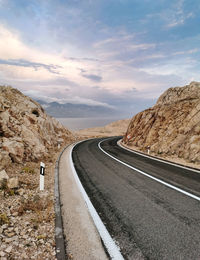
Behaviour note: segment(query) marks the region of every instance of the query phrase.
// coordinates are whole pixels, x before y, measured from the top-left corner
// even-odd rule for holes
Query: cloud
[[[136,37],[136,34],[130,33],[132,34],[127,33],[127,31],[125,30],[120,30],[116,32],[114,36],[109,37],[102,40],[96,41],[93,45],[94,48],[96,49],[104,47],[110,45],[114,45],[123,43],[131,41]],[[110,33],[112,32],[108,31],[108,34],[112,34]],[[108,30],[108,28],[106,29]]]
[[[86,57],[82,58],[68,57],[70,58],[66,58],[67,60],[76,61],[87,61],[96,62],[100,60],[93,58],[84,58]]]
[[[145,17],[140,20],[141,24],[147,25],[147,29],[151,35],[152,32],[153,34],[158,36],[164,40],[164,39],[169,37],[170,35],[166,34],[166,29],[167,31],[172,30],[181,30],[177,32],[180,33],[182,29],[177,27],[183,27],[189,20],[189,22],[193,19],[198,15],[199,8],[199,4],[198,0],[194,0],[191,4],[187,1],[183,0],[176,0],[174,1],[155,1],[155,8],[151,9],[150,8],[151,12],[148,12],[145,16]],[[188,35],[187,31],[186,32]]]
[[[185,83],[191,78],[198,79],[200,54],[198,50],[199,38],[195,40],[183,37],[180,24],[184,24],[194,16],[190,7],[186,9],[182,0],[171,2],[161,1],[153,1],[149,7],[149,1],[134,1],[135,8],[128,8],[131,1],[111,1],[110,7],[115,6],[107,13],[108,1],[77,0],[71,1],[41,1],[36,4],[33,0],[29,0],[18,6],[16,1],[9,5],[9,9],[0,10],[0,21],[5,21],[6,26],[0,24],[0,73],[1,83],[10,84],[24,91],[38,91],[35,96],[41,96],[45,99],[61,102],[74,102],[94,105],[127,107],[134,103],[139,105],[153,99],[168,87]],[[146,24],[140,17],[147,17]],[[114,12],[120,9],[118,15]],[[184,30],[184,35],[188,35]],[[187,56],[191,60],[186,60]]]
[[[40,56],[41,57],[45,57],[44,53],[41,52],[31,48],[24,44],[20,39],[19,33],[16,31],[12,29],[12,30],[7,28],[1,24],[0,25],[0,39],[1,37],[0,46],[0,55],[1,59],[22,59],[29,60],[31,59],[32,61],[36,59]]]
[[[19,33],[17,31],[9,29],[2,25],[0,25],[0,39],[1,37],[0,46],[0,58],[1,56],[0,65],[3,76],[6,79],[13,78],[20,79],[48,79],[53,77],[53,74],[58,75],[64,70],[63,66],[65,62],[63,58],[57,55],[42,51],[40,49],[34,48],[24,43],[20,37]]]
[[[173,8],[169,14],[168,21],[168,23],[166,25],[167,28],[171,28],[176,27],[182,25],[190,18],[194,17],[194,13],[189,11],[189,12],[184,10],[184,0],[179,0],[174,4]]]
[[[108,38],[97,42],[92,46],[95,48],[100,48],[106,46],[104,45],[112,44],[118,42],[119,42],[123,39],[120,37],[118,38]]]
[[[163,64],[164,59],[167,65],[168,63],[176,64],[175,60],[166,61],[169,56],[168,51],[162,53],[161,47],[165,50],[165,46],[160,46],[159,52],[156,52],[157,44],[141,41],[138,37],[136,44],[134,37],[127,33],[115,35],[115,38],[106,38],[104,43],[101,43],[97,49],[91,49],[90,55],[84,56],[80,55],[81,58],[66,58],[66,50],[59,54],[47,52],[43,52],[24,43],[16,32],[0,25],[0,33],[3,37],[0,43],[0,53],[3,56],[0,61],[1,77],[2,83],[6,84],[7,82],[24,90],[28,87],[33,90],[42,90],[47,95],[61,99],[64,97],[75,101],[74,97],[81,102],[99,102],[105,105],[112,104],[112,99],[122,95],[126,96],[128,92],[135,97],[136,93],[132,90],[133,86],[138,90],[137,94],[138,98],[144,96],[151,87],[157,89],[146,95],[152,97],[158,95],[157,87],[167,86],[168,80],[175,79],[176,75],[179,81],[181,75],[180,71],[174,70],[175,66],[170,68]],[[115,55],[102,59],[102,52],[109,54],[115,51]],[[196,49],[192,48],[188,50],[188,54],[194,53]],[[107,96],[111,97],[105,102],[102,100]],[[98,88],[93,88],[94,83],[98,83]],[[97,58],[86,58],[92,56]],[[181,67],[181,62],[177,65]],[[187,67],[189,71],[192,67]],[[63,89],[68,89],[64,93]],[[11,52],[12,58],[9,57]],[[6,42],[8,44],[1,45]],[[60,93],[60,97],[56,92]]]
[[[1,7],[7,4],[7,0],[0,0],[0,7]]]
[[[39,68],[43,68],[50,72],[55,74],[59,74],[60,73],[56,71],[57,69],[62,68],[62,66],[50,64],[45,64],[41,63],[31,62],[26,60],[20,59],[10,59],[6,60],[0,59],[0,64],[8,65],[12,66],[29,67],[33,68],[37,71]]]
[[[143,43],[141,44],[132,44],[128,46],[128,49],[131,50],[136,50],[134,51],[139,50],[146,50],[151,48],[155,48],[156,46],[156,44]]]
[[[82,74],[82,76],[95,82],[101,82],[102,81],[102,77],[97,75],[91,74]]]
[[[195,48],[196,49],[192,49],[184,51],[178,51],[173,53],[172,55],[174,56],[178,55],[193,54],[199,52],[199,49]]]
[[[179,77],[183,79],[190,79],[191,77],[195,77],[197,80],[199,77],[197,70],[196,72],[196,67],[198,64],[196,60],[189,57],[183,57],[180,59],[172,59],[166,60],[160,63],[154,65],[150,67],[146,67],[140,68],[140,71],[142,71],[154,76],[158,75],[159,76],[168,76],[173,75]]]
[[[107,57],[112,56],[118,54],[122,52],[143,50],[151,49],[156,47],[156,44],[154,43],[150,43],[140,42],[136,37],[136,35],[131,34],[124,31],[123,32],[116,33],[118,34],[114,37],[107,38],[103,40],[99,41],[97,41],[93,44],[93,48],[98,51],[102,51]]]
[[[79,82],[83,79],[78,70],[77,72],[77,67],[81,67],[85,71],[90,70],[94,66],[97,61],[93,60],[94,65],[89,64],[91,63],[90,58],[76,59],[66,59],[65,54],[52,52],[48,51],[45,52],[24,43],[20,37],[19,33],[17,31],[9,29],[6,27],[0,24],[0,57],[1,78],[5,80],[13,79],[18,80],[29,80],[50,81],[60,76],[60,82],[64,78],[69,81],[65,84],[75,85],[79,85],[74,82]],[[99,79],[94,77],[93,80],[98,80]]]
[[[107,69],[108,64],[112,64],[110,67],[112,71],[116,67],[120,66],[121,67],[129,65],[131,67],[134,62],[136,64],[147,59],[161,58],[161,53],[155,53],[156,48],[158,43],[150,43],[142,41],[138,38],[137,40],[132,37],[131,38],[131,34],[126,33],[124,37],[121,37],[121,35],[116,35],[115,38],[109,38],[104,41],[95,43],[94,48],[95,52],[99,58],[102,62],[100,64],[102,69],[104,66],[104,74]],[[104,79],[104,75],[102,73],[103,77]]]
[[[72,88],[80,88],[80,85],[75,82],[72,81],[65,77],[61,77],[58,75],[57,77],[50,79],[44,79],[46,80],[40,79],[42,80],[38,79],[15,79],[15,84],[16,84],[22,88],[23,86],[26,87],[27,87],[27,85],[32,88],[44,88],[46,89],[49,85],[50,89],[49,90],[56,87],[63,89],[68,89],[68,90]]]
[[[61,104],[69,103],[76,104],[84,104],[92,106],[99,106],[106,107],[110,108],[115,109],[115,107],[106,103],[91,99],[78,96],[72,95],[74,96],[70,96],[63,98],[58,97],[60,98],[45,95],[43,92],[34,90],[27,90],[23,91],[24,94],[38,100],[42,100],[48,103],[53,102],[57,102]]]

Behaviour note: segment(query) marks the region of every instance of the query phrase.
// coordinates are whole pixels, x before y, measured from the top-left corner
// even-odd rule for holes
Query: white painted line
[[[112,260],[124,260],[123,256],[121,255],[120,250],[108,232],[106,228],[95,209],[90,200],[80,181],[74,166],[72,159],[72,155],[73,147],[70,152],[70,164],[75,180],[84,199],[88,208],[90,214],[94,222],[96,227],[105,246]]]
[[[138,172],[143,175],[152,179],[164,185],[181,193],[199,201],[200,201],[200,197],[197,196],[183,190],[177,187],[170,184],[159,179],[144,172],[124,162],[111,155],[104,150],[102,149],[101,144],[102,142],[107,140],[108,139],[104,140],[103,140],[98,143],[98,146],[101,151],[113,159],[126,166]]]
[[[123,145],[120,144],[120,140],[121,141],[120,139],[117,143],[117,145],[126,150],[136,154],[140,155],[144,157],[149,158],[153,160],[161,162],[167,164],[175,166],[180,168],[189,170],[195,172],[200,173],[200,170],[193,169],[189,167],[180,165],[181,164],[178,164],[164,160],[157,158],[156,158],[152,156],[145,155],[145,154],[141,152],[141,153],[136,151],[123,146]]]

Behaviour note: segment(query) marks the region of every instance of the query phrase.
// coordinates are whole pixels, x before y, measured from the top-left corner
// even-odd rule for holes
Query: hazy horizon
[[[123,119],[127,119],[129,118],[117,117],[110,117],[94,118],[91,117],[87,118],[56,118],[62,125],[66,127],[70,130],[72,131],[76,131],[88,128],[101,127],[103,127],[115,121],[117,121]]]

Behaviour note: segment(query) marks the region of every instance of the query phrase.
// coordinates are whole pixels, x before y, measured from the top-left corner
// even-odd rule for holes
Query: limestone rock
[[[8,152],[11,159],[14,162],[20,163],[22,161],[24,154],[24,145],[21,138],[21,142],[17,140],[13,139],[3,138],[2,149]]]
[[[0,148],[0,171],[2,170],[8,165],[12,162],[8,152],[4,151],[3,152]]]
[[[15,189],[19,187],[19,181],[18,177],[13,177],[8,179],[7,184],[8,188],[13,189]]]
[[[5,179],[6,181],[10,178],[9,177],[6,172],[7,171],[4,170],[0,171],[0,188],[1,188],[4,182]]]
[[[10,253],[12,250],[12,246],[8,246],[10,247],[7,247],[5,251],[8,253]]]
[[[140,149],[146,151],[150,146],[150,151],[156,153],[154,154],[171,156],[172,155],[188,160],[190,162],[200,162],[200,83],[196,82],[191,82],[189,85],[182,87],[171,88],[164,92],[159,98],[155,106],[137,114],[132,119],[128,127],[126,135],[124,137],[124,142],[135,145]]]
[[[2,251],[0,251],[1,260],[5,255],[6,254]]]
[[[198,82],[191,82],[190,84],[183,87],[180,87],[170,88],[163,93],[159,98],[156,104],[157,105],[162,105],[176,103],[182,101],[187,101],[191,100],[200,99],[200,83]]]
[[[27,161],[37,161],[42,158],[47,157],[51,149],[58,147],[58,143],[62,140],[62,143],[70,139],[74,139],[72,133],[64,127],[55,119],[47,115],[42,107],[36,102],[23,94],[16,89],[9,87],[0,86],[0,170],[8,166],[11,162],[20,163]]]

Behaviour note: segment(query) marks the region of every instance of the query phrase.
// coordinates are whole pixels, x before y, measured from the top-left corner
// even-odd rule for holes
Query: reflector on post
[[[40,190],[44,190],[44,181],[45,169],[45,165],[42,161],[40,164]]]

